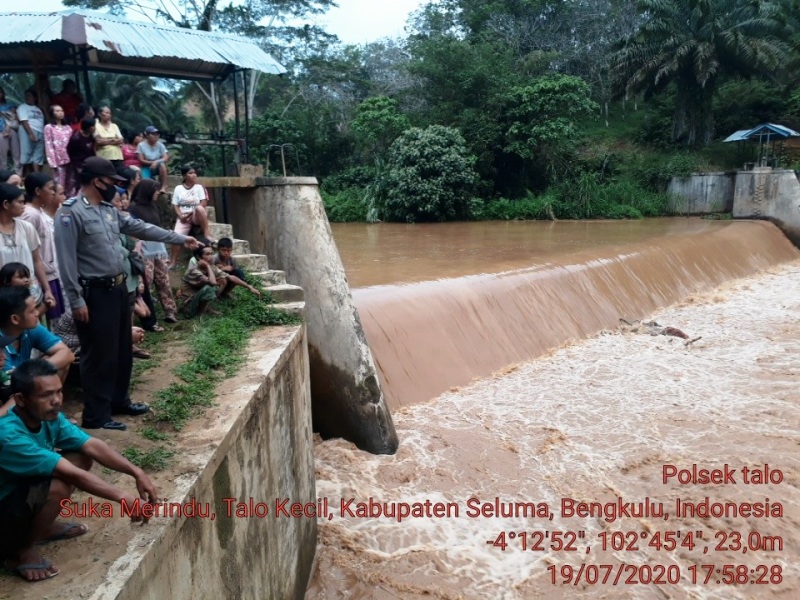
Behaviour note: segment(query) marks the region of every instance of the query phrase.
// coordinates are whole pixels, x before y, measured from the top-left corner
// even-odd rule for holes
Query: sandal
[[[151,358],[151,354],[143,350],[138,348],[134,348],[132,352],[132,356],[135,358],[142,359],[149,359]]]
[[[154,324],[148,331],[160,333],[165,331],[165,328],[157,324]]]
[[[57,533],[42,539],[37,542],[37,545],[63,540],[75,538],[85,534],[88,532],[88,527],[84,524],[73,522],[63,522],[61,528]]]
[[[24,563],[13,567],[12,568],[6,560],[5,566],[14,574],[29,582],[43,581],[57,576],[60,572],[57,568],[55,572],[49,571],[53,566],[49,560],[42,558],[40,562],[36,563]],[[23,572],[30,570],[44,570],[48,572],[45,577],[41,579],[29,579]]]

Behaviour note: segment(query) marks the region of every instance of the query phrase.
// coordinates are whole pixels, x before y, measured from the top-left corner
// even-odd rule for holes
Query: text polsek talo
[[[741,484],[750,485],[779,484],[783,481],[783,474],[780,469],[772,468],[767,464],[760,466],[744,466],[737,468],[733,468],[726,463],[720,468],[702,468],[693,463],[690,467],[681,467],[671,464],[663,464],[662,469],[662,483],[667,484],[676,483],[682,485],[708,484],[731,485]]]

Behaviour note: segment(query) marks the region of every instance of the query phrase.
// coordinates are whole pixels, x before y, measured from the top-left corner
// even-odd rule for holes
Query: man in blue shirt
[[[36,350],[58,369],[60,378],[63,382],[74,359],[74,354],[62,341],[39,323],[35,300],[30,294],[29,288],[10,286],[0,288],[0,336],[12,337],[13,341],[4,345],[5,364],[2,368],[7,372],[11,372],[18,366],[32,357],[32,350]]]
[[[76,488],[132,508],[130,515],[132,521],[146,521],[136,497],[145,503],[156,502],[156,489],[145,473],[99,439],[93,438],[67,420],[61,411],[62,386],[56,367],[43,359],[34,359],[19,366],[12,374],[12,389],[15,406],[6,416],[0,417],[0,532],[0,555],[13,572],[28,581],[37,581],[57,576],[59,569],[40,554],[36,547],[37,543],[66,539],[87,533],[86,525],[56,522],[56,518]],[[123,491],[89,472],[93,461],[113,470],[131,475],[135,479],[138,495]]]

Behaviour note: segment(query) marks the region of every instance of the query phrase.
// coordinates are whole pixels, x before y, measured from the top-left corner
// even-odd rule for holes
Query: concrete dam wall
[[[252,186],[229,189],[228,213],[235,229],[252,242],[254,250],[267,255],[270,265],[285,271],[288,282],[303,287],[306,299],[305,321],[308,326],[313,428],[325,437],[342,437],[372,453],[389,454],[396,452],[398,442],[391,416],[379,384],[377,372],[330,228],[315,178],[253,178]]]
[[[735,218],[747,218],[766,219],[774,222],[796,246],[800,247],[800,181],[793,170],[773,170],[768,168],[758,169],[751,171],[742,171],[737,174],[732,212]]]
[[[736,172],[717,172],[712,173],[693,174],[687,177],[673,177],[668,186],[667,193],[670,198],[669,211],[680,215],[696,215],[725,212],[732,212]]]

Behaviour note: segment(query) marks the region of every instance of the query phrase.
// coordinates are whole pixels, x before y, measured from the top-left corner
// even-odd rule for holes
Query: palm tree
[[[751,0],[640,0],[639,7],[646,19],[639,31],[624,42],[609,58],[618,93],[644,93],[650,95],[663,91],[669,84],[674,84],[676,94],[672,138],[688,145],[708,144],[714,136],[713,99],[722,78],[726,75],[754,76],[768,74],[780,67],[789,50],[783,39],[788,32],[786,2]]]
[[[108,104],[114,112],[114,120],[121,128],[141,131],[148,125],[154,124],[159,127],[171,130],[187,119],[179,105],[177,107],[171,94],[156,87],[158,80],[148,77],[106,73],[91,73],[93,97],[97,105]]]

